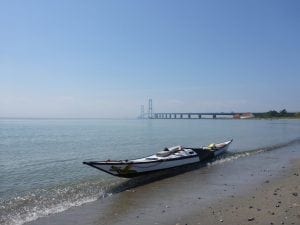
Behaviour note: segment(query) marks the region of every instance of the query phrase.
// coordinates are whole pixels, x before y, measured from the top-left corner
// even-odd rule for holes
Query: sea
[[[207,173],[216,164],[225,164],[245,158],[252,164],[260,157],[276,157],[273,164],[279,161],[289,163],[292,158],[300,155],[300,120],[243,120],[221,119],[183,119],[173,120],[121,119],[0,119],[0,225],[20,225],[37,219],[64,211],[114,194],[113,187],[119,186],[128,179],[113,177],[81,163],[88,160],[127,159],[137,158],[152,154],[166,147],[180,145],[190,147],[197,147],[229,140],[234,140],[227,154],[213,162],[208,162],[206,166]]]

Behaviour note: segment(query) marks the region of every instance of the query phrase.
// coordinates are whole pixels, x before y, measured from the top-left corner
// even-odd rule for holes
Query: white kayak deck
[[[113,160],[99,161],[96,163],[111,164],[126,164],[143,163],[147,162],[148,163],[160,161],[164,161],[172,159],[177,159],[189,157],[198,156],[199,152],[199,151],[203,150],[203,152],[211,151],[215,153],[217,155],[219,150],[224,149],[225,151],[228,147],[228,146],[232,141],[233,140],[217,144],[213,144],[206,146],[208,147],[194,148],[187,148],[180,146],[176,146],[168,148],[166,148],[163,150],[152,155],[141,158],[128,160]]]
[[[189,148],[183,148],[179,146],[174,146],[176,147],[169,148],[168,150],[164,150],[153,155],[138,159],[131,160],[127,161],[133,163],[144,162],[148,162],[162,160],[172,159],[181,158],[189,156],[196,156],[197,154],[196,152]]]

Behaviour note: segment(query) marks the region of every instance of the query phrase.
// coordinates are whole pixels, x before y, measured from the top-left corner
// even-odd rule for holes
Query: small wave
[[[0,219],[1,224],[8,225],[20,225],[37,219],[41,217],[47,216],[47,215],[61,212],[66,210],[74,206],[79,206],[85,203],[91,202],[96,200],[98,198],[85,198],[72,202],[64,202],[58,205],[53,206],[49,208],[36,206],[31,208],[29,207],[22,209],[18,212],[11,213],[4,216]]]
[[[102,197],[106,196],[106,190],[109,185],[113,185],[113,183],[109,183],[102,181],[90,181],[77,184],[70,184],[62,186],[58,186],[51,189],[40,189],[12,198],[8,200],[0,201],[0,224],[7,225],[20,225],[26,222],[32,221],[38,218],[46,216],[52,214],[64,211],[74,206],[79,206],[86,203],[94,201]]]
[[[250,155],[250,153],[246,152],[245,153],[235,154],[232,155],[228,154],[223,157],[219,158],[214,161],[210,162],[207,163],[207,166],[212,166],[216,165],[221,164],[235,160],[237,160],[237,159],[242,157],[246,157]]]
[[[259,148],[248,150],[236,152],[228,153],[213,161],[207,163],[207,166],[212,166],[236,160],[239,158],[261,153],[275,150],[290,146],[297,145],[299,145],[300,143],[300,138],[296,138],[296,139],[286,142],[276,144]]]

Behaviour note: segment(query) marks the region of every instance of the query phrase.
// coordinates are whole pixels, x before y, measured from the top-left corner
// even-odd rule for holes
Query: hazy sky
[[[196,112],[219,111],[266,111],[272,109],[279,110],[285,108],[289,111],[300,111],[300,1],[250,0],[224,1],[202,0],[190,1],[140,1],[89,1],[59,0],[27,1],[0,0],[0,117],[133,117],[138,116],[141,104],[146,104],[149,97],[153,99],[154,111]]]

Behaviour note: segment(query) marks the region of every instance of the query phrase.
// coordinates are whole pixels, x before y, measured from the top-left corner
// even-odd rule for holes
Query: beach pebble
[[[218,220],[221,222],[223,222],[223,219]]]
[[[281,206],[279,205],[278,203],[275,207],[277,208]]]
[[[254,217],[250,217],[249,216],[248,221],[254,221],[256,219]]]

